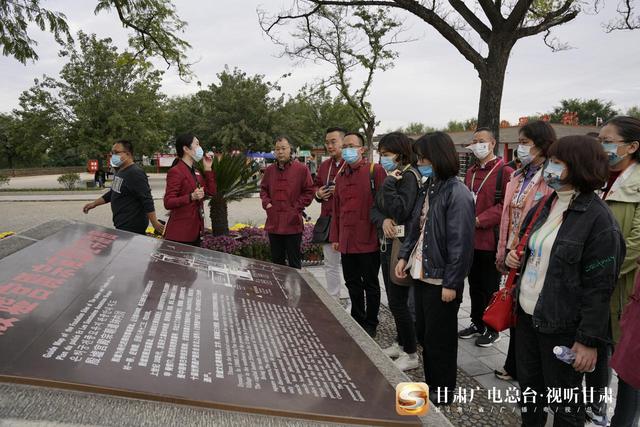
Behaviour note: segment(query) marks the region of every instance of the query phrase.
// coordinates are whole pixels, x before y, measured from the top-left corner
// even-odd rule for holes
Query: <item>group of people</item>
[[[308,169],[291,158],[292,146],[285,136],[276,141],[277,162],[266,170],[260,191],[275,262],[299,268],[303,209],[315,200],[322,205],[318,224],[329,226],[323,247],[328,293],[339,298],[342,272],[351,303],[351,315],[372,338],[376,336],[380,300],[379,267],[398,335],[395,343],[382,351],[393,359],[401,370],[418,368],[417,343],[422,346],[424,374],[435,404],[451,404],[456,385],[458,339],[475,339],[476,346],[489,347],[500,339],[500,333],[483,322],[484,314],[505,273],[516,269],[513,315],[518,320],[510,332],[509,352],[503,367],[494,373],[503,380],[518,379],[522,393],[534,394],[535,398],[521,399],[523,426],[545,426],[548,408],[554,413],[554,425],[583,425],[587,417],[596,424],[608,425],[605,392],[611,381],[610,357],[624,332],[619,325],[624,308],[632,298],[640,250],[640,120],[629,117],[615,117],[603,126],[598,136],[571,136],[558,139],[550,123],[535,120],[520,129],[516,158],[510,163],[495,155],[496,141],[490,129],[477,128],[468,147],[476,159],[466,172],[464,180],[459,180],[459,155],[450,136],[442,132],[431,132],[414,141],[398,131],[385,135],[379,143],[380,164],[368,161],[362,136],[336,127],[326,130],[325,145],[329,158],[321,163],[313,180]],[[612,426],[636,426],[640,415],[640,391],[620,378]],[[456,326],[466,278],[471,301],[471,325],[459,331]],[[569,348],[574,359],[570,365],[560,360],[553,351],[558,345]],[[584,386],[595,391],[593,399],[574,398],[567,390],[584,390]],[[640,288],[635,288],[635,298],[640,298]],[[628,331],[640,325],[626,325]]]
[[[378,278],[380,268],[397,335],[396,342],[383,350],[403,371],[419,367],[417,343],[421,344],[425,377],[435,405],[452,404],[456,381],[458,339],[475,339],[476,346],[489,347],[500,339],[500,333],[483,322],[483,315],[504,274],[516,269],[513,315],[518,319],[510,333],[509,351],[503,367],[494,373],[501,379],[518,379],[522,393],[534,394],[534,399],[521,399],[524,426],[545,426],[548,406],[554,415],[554,425],[583,425],[587,415],[595,424],[607,425],[607,410],[603,397],[612,377],[609,360],[623,334],[640,326],[619,323],[627,302],[640,299],[640,287],[635,285],[640,249],[640,120],[629,117],[615,117],[605,124],[597,137],[571,136],[558,139],[550,124],[538,120],[520,128],[516,164],[495,156],[496,140],[490,129],[477,128],[468,147],[476,160],[459,180],[459,155],[450,136],[442,132],[428,133],[414,141],[398,131],[385,135],[379,142],[380,164],[368,161],[363,135],[336,127],[326,130],[325,145],[328,156],[312,175],[308,167],[291,156],[295,150],[286,135],[275,139],[276,162],[265,169],[260,191],[273,262],[300,269],[304,209],[315,200],[322,205],[315,231],[322,237],[327,293],[339,299],[343,275],[351,306],[351,315],[372,338],[376,336],[381,293]],[[133,163],[133,144],[124,140],[113,145],[111,163],[118,170],[108,193],[84,207],[84,211],[111,202],[115,227],[143,234],[149,222],[168,239],[198,246],[204,229],[203,200],[217,191],[211,155],[205,155],[194,135],[180,135],[176,141],[177,160],[168,172],[164,205],[171,213],[166,226],[157,220],[146,174]],[[640,391],[619,377],[617,399],[611,426],[636,426],[640,415]],[[458,332],[458,315],[465,284],[468,278],[471,307],[471,325]],[[583,381],[598,392],[592,402],[585,402],[562,390],[583,390]],[[553,352],[558,345],[572,349],[572,365],[559,360]],[[203,161],[204,177],[194,166]],[[560,390],[549,400],[550,390]]]

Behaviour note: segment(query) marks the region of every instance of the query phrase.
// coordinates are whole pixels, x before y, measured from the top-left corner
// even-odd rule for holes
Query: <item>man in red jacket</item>
[[[493,151],[497,143],[492,132],[487,128],[478,128],[474,134],[472,142],[468,147],[473,153],[477,160],[466,172],[465,183],[473,194],[476,205],[476,225],[473,263],[468,277],[471,302],[471,326],[459,332],[458,336],[463,339],[477,337],[475,344],[484,347],[489,347],[500,338],[499,333],[486,327],[481,318],[492,296],[499,288],[501,273],[497,271],[495,264],[497,248],[497,231],[502,216],[504,190],[510,179],[513,169],[505,164],[502,158],[496,156]]]
[[[301,247],[303,228],[302,212],[311,202],[313,198],[313,182],[308,168],[304,165],[291,157],[292,147],[287,137],[281,136],[276,139],[275,148],[275,154],[277,162],[267,167],[261,182],[261,193],[262,207],[266,210],[267,216],[265,231],[269,234],[272,262],[285,266],[285,257],[290,267],[301,269]]]
[[[327,129],[325,136],[325,145],[327,152],[331,156],[328,160],[323,161],[318,169],[314,182],[315,194],[315,200],[321,204],[321,217],[333,217],[333,197],[335,190],[335,184],[336,178],[344,168],[345,163],[342,157],[342,145],[346,130],[336,127]],[[342,286],[340,253],[333,249],[332,245],[327,241],[323,246],[324,264],[327,292],[334,298],[339,299],[340,291]]]
[[[356,133],[347,133],[343,141],[342,156],[347,164],[336,179],[336,188],[334,194],[333,220],[331,225],[330,238],[334,249],[341,253],[343,273],[352,304],[351,315],[371,337],[375,337],[378,323],[378,314],[380,302],[380,287],[378,277],[380,262],[379,245],[376,228],[370,218],[370,211],[374,203],[373,193],[382,186],[386,174],[380,165],[372,165],[363,156],[365,150],[363,137]]]

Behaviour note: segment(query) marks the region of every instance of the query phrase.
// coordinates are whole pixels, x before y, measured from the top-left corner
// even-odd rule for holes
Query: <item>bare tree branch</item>
[[[483,11],[494,28],[504,23],[505,20],[501,13],[501,0],[496,0],[495,4],[490,0],[477,0]]]
[[[617,8],[617,12],[621,15],[621,19],[617,21],[612,21],[605,27],[605,31],[608,33],[619,30],[631,30],[640,29],[640,16],[636,16],[634,12],[634,7],[632,3],[633,0],[622,0]]]
[[[491,35],[491,30],[470,10],[462,0],[449,0],[450,5],[462,16],[465,20],[478,34],[482,39],[484,41],[488,43]]]

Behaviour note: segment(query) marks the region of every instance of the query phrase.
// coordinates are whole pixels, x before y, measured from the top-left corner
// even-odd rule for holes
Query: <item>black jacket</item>
[[[591,348],[609,341],[609,303],[626,251],[625,243],[615,218],[606,204],[595,193],[591,193],[579,194],[564,213],[563,220],[553,245],[544,283],[533,313],[533,324],[535,329],[542,333],[576,333],[575,340]],[[547,200],[531,230],[531,234],[545,222],[550,212],[553,201],[557,196],[555,191]],[[521,238],[537,208],[537,204],[529,212],[523,222],[520,233]],[[520,278],[525,270],[530,251],[527,246],[523,259]],[[518,280],[515,292],[516,309],[520,290],[520,280]]]
[[[402,173],[402,179],[397,179],[391,176],[386,176],[381,190],[376,192],[375,197],[375,203],[371,210],[371,220],[377,226],[378,230],[381,230],[384,220],[388,218],[392,219],[399,225],[405,224],[411,217],[420,186],[421,177],[418,171],[413,168],[411,168]]]
[[[472,194],[465,185],[456,177],[452,177],[445,181],[430,179],[420,190],[411,219],[405,226],[405,239],[398,258],[408,260],[419,238],[420,226],[419,221],[425,198],[428,190],[429,206],[425,228],[425,234],[423,242],[423,267],[426,278],[442,279],[444,287],[456,290],[460,299],[464,288],[464,281],[471,267],[473,255],[475,224],[475,207]]]

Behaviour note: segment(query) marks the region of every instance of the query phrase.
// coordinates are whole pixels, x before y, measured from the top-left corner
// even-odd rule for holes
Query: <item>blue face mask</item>
[[[393,157],[390,157],[384,156],[382,157],[381,158],[381,164],[384,169],[389,172],[395,170],[398,166],[397,162],[395,161]]]
[[[427,178],[433,176],[433,170],[432,165],[424,166],[425,165],[421,166],[418,166],[418,169],[422,176]]]
[[[119,167],[123,162],[123,161],[120,155],[118,154],[112,154],[110,161],[111,166],[115,168]]]
[[[357,162],[359,158],[358,148],[351,147],[347,147],[342,150],[342,156],[345,161],[349,164],[353,164]]]
[[[604,150],[608,156],[610,166],[614,166],[624,159],[628,155],[618,156],[617,151],[618,146],[614,143],[603,143],[602,146]]]
[[[549,162],[545,168],[543,172],[543,178],[546,184],[551,188],[557,191],[564,185],[561,182],[561,176],[565,168],[561,165],[553,162]]]
[[[196,149],[194,157],[193,157],[196,162],[198,162],[203,159],[204,153],[202,147],[198,146]]]

